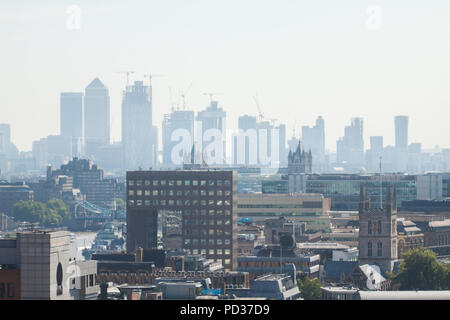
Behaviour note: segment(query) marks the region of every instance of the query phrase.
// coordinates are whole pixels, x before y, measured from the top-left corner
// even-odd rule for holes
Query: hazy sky
[[[311,0],[307,1],[261,0],[207,0],[113,1],[71,0],[46,1],[2,0],[0,4],[0,63],[2,74],[0,81],[0,123],[11,123],[12,139],[21,150],[31,150],[32,141],[59,132],[59,94],[63,91],[82,91],[93,78],[98,76],[110,90],[112,141],[120,140],[121,93],[125,85],[125,76],[116,72],[124,70],[137,71],[135,79],[141,80],[144,73],[165,74],[153,80],[153,123],[160,127],[164,113],[170,112],[169,86],[176,104],[179,92],[192,85],[186,96],[187,106],[196,111],[203,109],[210,101],[202,92],[223,92],[218,102],[227,112],[227,129],[236,129],[238,116],[244,112],[256,116],[257,110],[252,97],[257,93],[261,107],[268,118],[276,118],[287,125],[287,137],[291,138],[294,125],[299,136],[301,125],[312,125],[319,114],[325,118],[326,147],[335,151],[337,138],[343,135],[345,127],[353,116],[363,117],[366,148],[371,135],[384,135],[386,144],[394,144],[394,116],[402,114],[410,116],[410,142],[422,142],[424,147],[450,147],[449,109],[450,105],[450,0],[421,1],[413,0]],[[80,29],[71,30],[67,25],[67,7],[77,5],[81,10]],[[377,9],[381,14],[377,20]]]

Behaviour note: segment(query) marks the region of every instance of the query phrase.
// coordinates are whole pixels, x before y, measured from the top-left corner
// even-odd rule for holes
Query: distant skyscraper
[[[243,131],[240,134],[243,136],[237,136],[233,137],[233,163],[236,164],[249,166],[250,165],[257,165],[257,123],[256,117],[245,115],[238,118],[238,129]]]
[[[221,134],[221,138],[223,146],[222,154],[221,159],[217,159],[218,164],[224,164],[226,161],[226,112],[222,108],[218,108],[218,102],[211,99],[210,105],[203,111],[197,113],[197,119],[201,125],[201,131],[203,144],[201,149],[204,150],[206,146],[212,142],[208,140],[209,136],[205,138],[205,133],[210,129],[216,129]],[[208,159],[213,165],[214,163],[213,159]],[[213,155],[217,158],[220,155]]]
[[[325,155],[325,135],[324,120],[320,115],[316,121],[315,126],[311,127],[306,126],[302,126],[302,137],[304,149],[308,151],[311,150],[312,155],[314,159],[314,172],[320,172],[326,170]]]
[[[395,119],[395,146],[397,149],[401,149],[406,150],[408,146],[408,117],[406,116],[396,116]]]
[[[157,153],[156,146],[156,141],[157,137],[152,125],[152,91],[151,86],[144,85],[143,81],[135,81],[133,86],[127,86],[123,96],[122,109],[122,142],[126,169],[138,169],[139,167],[147,169],[155,165],[155,158]]]
[[[269,121],[257,121],[256,117],[246,115],[239,117],[238,127],[240,131],[237,136],[233,137],[233,163],[247,166],[251,165],[270,166],[283,166],[287,165],[286,145],[286,129],[285,124],[275,125]],[[273,143],[273,138],[277,138],[277,144]]]
[[[395,116],[395,146],[396,152],[395,163],[395,167],[396,171],[403,171],[401,172],[407,171],[408,155],[408,116]]]
[[[381,136],[371,136],[370,139],[370,148],[371,149],[367,150],[366,157],[366,169],[372,172],[378,172],[379,170],[379,162],[380,158],[383,154],[383,137]]]
[[[172,151],[175,145],[181,142],[178,140],[172,141],[172,135],[176,129],[183,129],[187,131],[191,137],[191,141],[190,146],[193,142],[194,132],[194,120],[195,116],[193,111],[185,110],[174,110],[173,112],[164,116],[162,127],[163,155],[163,164],[167,166],[171,166],[175,165],[174,160],[176,159],[172,159]],[[179,154],[180,158],[182,158],[184,154]],[[189,148],[182,153],[190,151]]]
[[[83,134],[83,93],[79,92],[63,92],[60,96],[60,134],[63,135],[72,137],[72,148],[73,146],[72,154],[75,156],[80,156],[81,146]]]
[[[351,118],[351,125],[345,127],[345,132],[344,137],[339,139],[337,142],[337,162],[341,165],[350,170],[354,169],[359,170],[364,164],[364,152],[363,129],[363,118]]]
[[[84,117],[85,143],[88,144],[92,143],[99,146],[110,143],[110,102],[109,91],[99,79],[95,78],[85,89],[84,106]]]
[[[0,124],[0,155],[3,155],[10,158],[15,157],[18,155],[18,150],[11,140],[11,129],[10,124]]]

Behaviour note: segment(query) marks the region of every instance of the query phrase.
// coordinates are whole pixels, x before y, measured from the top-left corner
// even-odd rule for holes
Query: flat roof
[[[450,300],[450,290],[433,290],[427,291],[422,291],[358,291],[361,300]]]

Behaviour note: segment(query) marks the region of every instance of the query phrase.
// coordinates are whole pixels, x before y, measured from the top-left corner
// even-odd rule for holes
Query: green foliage
[[[400,264],[398,273],[389,275],[392,281],[393,286],[401,290],[439,290],[450,289],[449,274],[450,266],[446,266],[438,262],[436,255],[433,251],[421,248],[415,248],[404,253],[402,257],[405,260]]]
[[[309,277],[305,277],[303,281],[300,279],[297,280],[299,289],[301,293],[302,298],[305,300],[320,300],[321,298],[321,287],[322,285],[319,279],[315,278],[311,279]]]
[[[126,204],[124,200],[120,198],[116,198],[115,201],[116,201],[116,205],[117,211],[122,211],[126,210]]]
[[[70,220],[71,216],[70,211],[68,207],[63,201],[59,199],[54,199],[56,200],[51,200],[46,203],[29,201],[20,201],[14,204],[13,209],[13,216],[17,222],[18,221],[38,222],[43,225],[55,224],[59,225]]]

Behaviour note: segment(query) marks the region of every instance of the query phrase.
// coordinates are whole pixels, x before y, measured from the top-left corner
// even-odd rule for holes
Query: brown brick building
[[[220,262],[229,270],[235,270],[237,266],[237,236],[235,231],[237,226],[237,204],[236,200],[237,186],[237,173],[233,171],[195,170],[179,170],[175,171],[135,171],[127,172],[127,252],[134,252],[137,247],[148,248],[158,247],[158,214],[163,225],[160,230],[171,230],[171,236],[179,232],[183,248],[187,250],[189,254],[200,254]]]

